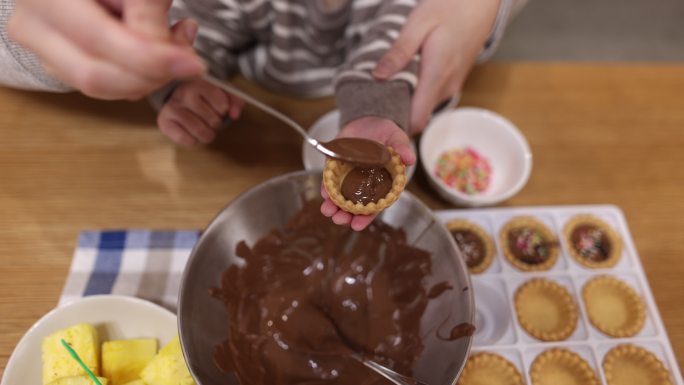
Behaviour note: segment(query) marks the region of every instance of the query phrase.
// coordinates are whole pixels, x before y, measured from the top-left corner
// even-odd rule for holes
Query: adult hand
[[[92,97],[103,99],[138,99],[174,79],[196,76],[204,71],[205,65],[189,46],[175,44],[170,38],[167,15],[172,0],[68,0],[56,1],[34,0],[17,0],[16,6],[7,28],[10,37],[37,54],[48,71],[67,84]],[[173,29],[189,29],[183,33],[190,36],[197,25],[180,21]]]
[[[422,0],[412,12],[396,41],[374,68],[373,75],[380,80],[387,80],[406,66],[414,55],[421,50],[421,61],[418,85],[414,92],[411,109],[411,132],[419,132],[425,127],[435,107],[441,102],[457,94],[460,90],[466,76],[489,35],[496,17],[500,0]]]
[[[387,119],[376,117],[362,117],[347,124],[340,132],[339,137],[356,137],[374,140],[381,143],[393,147],[404,164],[408,166],[413,165],[416,161],[416,156],[410,145],[410,140],[406,133],[392,121]],[[362,230],[368,226],[374,219],[376,215],[354,215],[341,209],[336,205],[332,201],[323,187],[321,187],[321,193],[324,199],[321,209],[321,213],[326,216],[332,218],[333,222],[339,225],[351,225],[352,229],[358,231]]]

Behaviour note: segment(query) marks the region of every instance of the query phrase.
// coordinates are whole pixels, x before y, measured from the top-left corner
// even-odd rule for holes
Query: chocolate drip
[[[431,298],[436,298],[438,297],[446,291],[448,290],[452,290],[453,286],[447,282],[442,282],[433,286],[430,290],[428,294],[428,298],[433,299]]]

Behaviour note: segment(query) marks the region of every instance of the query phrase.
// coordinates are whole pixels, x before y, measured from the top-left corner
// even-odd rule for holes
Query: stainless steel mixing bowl
[[[241,262],[234,254],[237,243],[243,239],[251,245],[273,228],[283,226],[308,200],[320,198],[321,173],[313,171],[301,171],[274,178],[251,189],[227,205],[212,221],[202,235],[194,249],[186,267],[181,284],[178,308],[179,331],[183,349],[188,365],[198,385],[240,384],[234,375],[221,373],[214,364],[212,353],[215,345],[227,337],[228,317],[222,303],[209,295],[209,289],[219,285],[222,273],[230,264]],[[437,220],[429,209],[410,193],[404,192],[395,204],[383,212],[380,218],[392,226],[404,228],[410,243],[432,253],[432,274],[425,286],[429,288],[438,282],[449,281],[455,287],[429,302],[421,322],[421,333],[424,337],[425,349],[413,368],[415,378],[429,385],[447,385],[455,383],[466,361],[472,338],[466,337],[449,342],[437,337],[448,335],[451,327],[465,322],[473,324],[474,306],[471,286],[466,266],[450,234]]]

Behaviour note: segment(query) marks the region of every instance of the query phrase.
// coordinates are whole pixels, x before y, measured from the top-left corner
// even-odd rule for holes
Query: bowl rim
[[[200,237],[193,247],[183,272],[179,286],[179,290],[177,302],[177,326],[181,350],[190,372],[195,382],[199,385],[203,385],[195,372],[188,359],[188,348],[184,342],[184,332],[181,325],[183,317],[182,306],[185,296],[183,288],[187,284],[189,273],[188,267],[196,257],[200,244],[210,231],[212,227],[218,226],[218,219],[231,205],[252,193],[269,185],[279,183],[283,180],[308,175],[315,175],[322,180],[322,170],[299,170],[272,177],[249,188],[228,202],[215,214],[201,233]],[[467,302],[469,313],[467,318],[469,323],[474,325],[476,313],[472,280],[461,252],[454,240],[442,222],[425,203],[413,194],[406,190],[401,193],[406,195],[418,205],[420,211],[429,215],[434,222],[440,225],[435,227],[447,240],[458,255],[457,262],[460,266],[468,288]],[[451,385],[456,385],[470,355],[473,343],[474,336],[468,336],[466,344],[464,359],[453,379]]]
[[[99,294],[89,296],[81,297],[73,301],[60,306],[56,306],[42,316],[29,327],[16,345],[11,353],[4,369],[0,384],[7,385],[8,378],[11,376],[21,357],[17,353],[26,348],[37,329],[42,326],[47,324],[52,318],[59,314],[68,312],[75,307],[80,306],[86,306],[90,303],[106,302],[116,302],[139,305],[169,318],[169,321],[177,325],[177,318],[175,314],[169,310],[153,302],[137,297],[115,294]]]
[[[459,107],[452,110],[443,112],[427,126],[421,138],[420,147],[420,158],[423,169],[435,186],[445,194],[453,199],[457,203],[463,203],[473,205],[491,205],[508,199],[520,191],[525,185],[530,178],[533,162],[533,155],[530,147],[525,137],[515,124],[503,116],[493,111],[478,107]],[[452,189],[441,180],[433,175],[432,171],[426,161],[427,151],[424,139],[431,131],[431,127],[434,127],[435,123],[449,115],[459,115],[462,114],[475,114],[481,117],[483,116],[497,122],[497,126],[511,133],[516,143],[522,148],[523,158],[523,174],[512,186],[500,193],[493,195],[480,196],[474,195],[468,195],[457,190]]]

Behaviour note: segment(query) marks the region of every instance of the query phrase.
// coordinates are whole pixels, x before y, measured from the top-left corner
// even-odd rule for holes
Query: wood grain
[[[55,306],[65,279],[77,237],[80,230],[121,228],[184,229],[202,228],[219,209],[241,192],[270,177],[300,169],[300,139],[277,121],[250,109],[211,146],[187,150],[174,147],[156,130],[154,112],[144,103],[98,102],[78,95],[48,95],[0,89],[0,368],[4,368],[13,348],[30,325]],[[530,143],[535,158],[531,180],[521,193],[503,204],[507,206],[601,203],[614,203],[624,210],[681,368],[684,357],[684,204],[684,110],[682,100],[684,65],[653,65],[537,63],[490,64],[476,69],[466,85],[461,105],[485,107],[505,115],[521,129]],[[241,81],[242,86],[307,126],[335,105],[332,99],[300,100],[276,96]],[[409,188],[433,208],[449,208],[429,188],[420,168]]]

